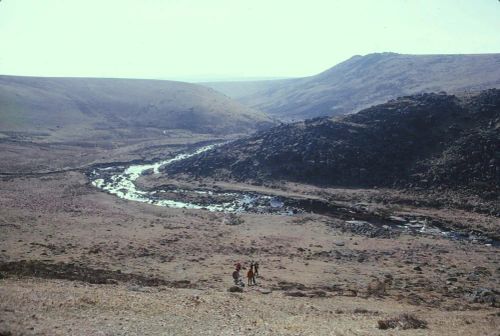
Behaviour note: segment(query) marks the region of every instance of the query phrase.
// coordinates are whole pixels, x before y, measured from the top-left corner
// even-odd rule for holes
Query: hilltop
[[[84,139],[132,137],[147,137],[149,133],[162,132],[166,130],[182,130],[195,133],[222,134],[247,133],[272,125],[272,121],[265,115],[240,104],[211,89],[198,85],[180,82],[156,80],[79,78],[52,78],[0,76],[0,133],[4,136],[17,137],[21,135],[36,136],[48,139]]]
[[[207,176],[244,181],[286,180],[325,186],[364,187],[436,188],[475,190],[481,192],[485,198],[495,199],[499,195],[500,175],[497,151],[500,146],[500,90],[492,89],[473,95],[459,97],[452,95],[430,93],[402,97],[361,111],[355,114],[333,118],[317,118],[291,124],[284,124],[249,137],[241,139],[195,157],[166,167],[168,174],[186,172],[196,176]]]
[[[363,56],[357,55],[319,74],[309,77],[293,79],[264,81],[221,83],[210,83],[204,84],[224,93],[248,106],[258,109],[284,121],[300,120],[322,116],[331,116],[352,113],[376,104],[402,96],[427,92],[445,91],[451,93],[460,93],[500,87],[500,54],[454,55],[409,55],[393,53],[376,53]]]

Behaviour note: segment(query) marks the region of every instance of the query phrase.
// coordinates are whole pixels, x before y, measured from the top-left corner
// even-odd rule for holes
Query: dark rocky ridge
[[[500,90],[492,89],[473,95],[457,97],[453,95],[431,93],[402,97],[348,116],[333,118],[317,118],[291,124],[284,124],[244,139],[238,140],[192,158],[165,167],[168,174],[187,173],[192,175],[259,181],[270,179],[279,179],[309,183],[319,185],[357,187],[392,187],[467,190],[475,190],[488,199],[498,199],[500,180]]]

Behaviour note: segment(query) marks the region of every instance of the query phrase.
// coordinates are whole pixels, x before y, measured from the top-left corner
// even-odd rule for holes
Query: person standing
[[[254,275],[256,278],[259,274],[259,266],[258,262],[254,262]]]
[[[249,286],[253,284],[255,285],[255,279],[253,269],[253,267],[250,267],[247,273],[248,283]]]
[[[240,285],[240,277],[239,270],[237,269],[233,271],[232,275],[234,282],[235,285],[238,286]]]

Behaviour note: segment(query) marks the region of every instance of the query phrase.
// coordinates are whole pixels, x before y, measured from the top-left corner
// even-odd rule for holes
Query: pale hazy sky
[[[386,51],[417,54],[456,53],[500,53],[500,0],[255,0],[244,1],[232,0],[4,0],[0,2],[0,74],[47,76],[68,76],[166,78],[186,80],[247,77],[288,77],[314,75],[354,55]]]

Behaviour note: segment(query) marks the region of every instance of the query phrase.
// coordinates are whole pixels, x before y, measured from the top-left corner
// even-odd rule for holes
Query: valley
[[[395,334],[384,327],[392,322],[407,335],[495,335],[499,326],[499,279],[498,138],[500,95],[497,88],[460,95],[429,93],[400,97],[347,116],[321,117],[284,125],[216,94],[228,111],[203,105],[214,114],[202,125],[190,122],[199,116],[161,111],[163,121],[154,115],[119,112],[124,105],[107,105],[118,99],[92,79],[86,86],[98,85],[106,97],[85,96],[92,105],[87,132],[78,118],[62,123],[53,115],[43,126],[34,122],[36,113],[54,113],[55,107],[45,107],[45,94],[33,89],[44,103],[36,108],[16,107],[25,120],[13,129],[11,114],[2,120],[0,175],[0,335],[163,335],[167,329],[173,335],[212,334],[301,335],[331,334],[344,335],[380,335]],[[235,286],[231,276],[236,263],[243,264],[243,281],[252,260],[261,264],[256,286]],[[57,104],[75,106],[74,91]],[[131,112],[139,105],[136,97],[127,102]],[[171,118],[184,120],[184,124],[170,124]],[[185,103],[171,108],[181,112]],[[69,82],[81,89],[75,78]],[[73,113],[86,111],[79,106]]]
[[[88,174],[95,169],[106,170],[112,160],[107,163],[85,168],[34,175],[3,176],[0,197],[2,207],[0,228],[2,240],[0,271],[3,318],[0,327],[15,334],[35,335],[43,333],[84,335],[104,330],[110,333],[133,334],[139,330],[158,335],[165,326],[176,334],[235,332],[287,334],[291,331],[314,335],[333,327],[341,332],[375,335],[386,333],[376,327],[378,320],[409,312],[430,323],[427,333],[436,335],[481,333],[490,334],[497,329],[496,302],[498,283],[497,246],[488,236],[498,233],[498,217],[449,207],[433,208],[415,193],[388,189],[325,188],[294,182],[266,182],[259,185],[211,178],[172,178],[157,172],[142,174],[134,181],[139,190],[166,190],[167,198],[175,193],[178,201],[205,204],[200,210],[186,206],[161,206],[119,198],[96,188]],[[300,210],[285,214],[262,210],[231,213],[204,210],[207,196],[191,191],[271,196]],[[242,262],[246,268],[251,260],[258,260],[262,267],[257,286],[244,287],[243,293],[227,293],[232,283],[230,273],[235,262]],[[446,224],[445,228],[470,233],[472,229],[482,234],[460,237],[447,236],[440,231],[421,232],[422,222]],[[191,152],[203,145],[163,146],[164,159]],[[415,225],[415,230],[392,230],[386,224],[400,225]],[[328,204],[336,213],[325,212],[319,205]],[[131,163],[117,161],[123,168]],[[147,171],[153,161],[146,162]]]
[[[191,0],[0,1],[0,336],[500,336],[500,1],[364,0],[265,1]]]
[[[265,112],[274,117],[287,122],[314,118],[324,116],[333,116],[354,113],[362,109],[403,96],[432,92],[446,92],[450,94],[462,94],[500,86],[500,54],[430,55],[411,55],[386,52],[354,56],[318,74],[309,77],[274,80],[239,82],[225,82],[203,83],[207,86],[213,88],[246,105]]]

